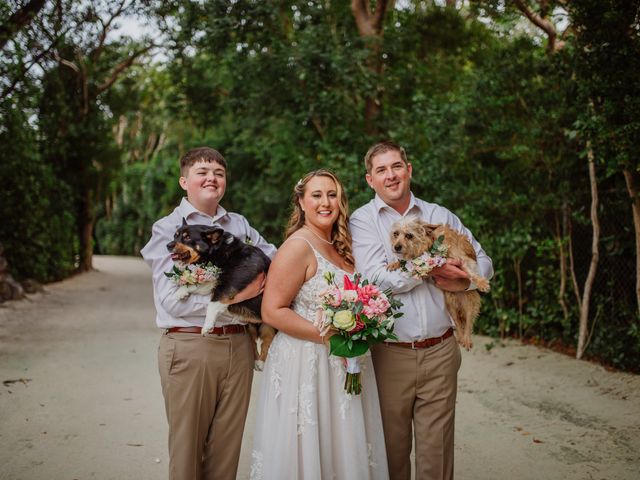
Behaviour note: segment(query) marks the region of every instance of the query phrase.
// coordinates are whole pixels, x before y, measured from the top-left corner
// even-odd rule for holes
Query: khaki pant
[[[453,479],[454,451],[454,422],[457,387],[457,375],[461,362],[461,352],[454,336],[435,346],[415,350],[396,346],[376,345],[372,350],[372,354],[380,400],[390,476],[392,480],[411,480],[410,456],[412,445],[412,428],[415,436],[416,480]]]
[[[159,370],[169,428],[170,480],[235,480],[243,432],[250,396],[254,357],[251,337],[245,333],[225,336],[202,336],[198,334],[180,333],[168,333],[161,337],[158,353]]]

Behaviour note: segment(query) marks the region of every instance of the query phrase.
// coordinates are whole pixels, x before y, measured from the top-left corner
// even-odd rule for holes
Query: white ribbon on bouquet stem
[[[347,373],[352,374],[360,373],[360,368],[359,357],[352,357],[350,358],[346,358],[346,365],[345,365]]]

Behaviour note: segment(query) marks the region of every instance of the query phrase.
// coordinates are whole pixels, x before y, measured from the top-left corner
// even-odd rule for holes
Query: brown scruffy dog
[[[391,232],[391,244],[394,251],[400,258],[409,261],[419,257],[424,253],[429,252],[436,241],[442,236],[441,247],[445,252],[440,254],[449,259],[459,259],[462,263],[461,268],[468,274],[469,278],[482,293],[490,290],[489,280],[479,275],[476,253],[469,239],[464,235],[452,229],[448,225],[436,224],[429,224],[415,217],[406,217],[393,224]],[[445,301],[448,310],[455,323],[458,342],[468,350],[472,347],[471,335],[474,321],[479,316],[481,301],[478,291],[472,291],[454,292],[444,291]],[[395,262],[389,265],[389,270],[394,270],[400,268],[400,262]]]

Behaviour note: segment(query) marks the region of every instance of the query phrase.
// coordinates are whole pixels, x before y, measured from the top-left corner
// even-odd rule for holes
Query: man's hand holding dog
[[[260,273],[249,285],[235,295],[233,299],[227,300],[222,300],[221,303],[231,304],[235,304],[255,297],[262,293],[263,293],[265,285],[266,279],[266,273]]]
[[[444,265],[433,269],[429,276],[433,279],[435,285],[439,288],[446,291],[457,292],[466,290],[470,284],[470,280],[468,274],[461,269],[462,261],[455,259],[448,259]]]

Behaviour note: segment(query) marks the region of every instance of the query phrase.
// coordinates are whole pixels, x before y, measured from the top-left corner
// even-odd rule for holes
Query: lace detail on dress
[[[295,350],[290,337],[283,334],[275,337],[269,352],[270,359],[272,363],[273,367],[270,371],[269,380],[273,386],[273,392],[276,399],[280,396],[281,392],[282,374],[281,375],[282,370],[292,358],[294,355]]]
[[[307,425],[315,426],[318,422],[313,419],[312,413],[313,401],[316,390],[315,386],[317,382],[316,379],[318,354],[316,350],[316,345],[311,342],[305,342],[304,347],[306,352],[307,360],[306,372],[308,372],[298,390],[297,401],[297,405],[292,413],[297,413],[297,431],[298,435],[303,434]]]
[[[371,443],[367,443],[367,453],[368,463],[371,468],[375,469],[377,466],[377,464],[374,458],[373,451],[373,446]]]
[[[292,413],[297,413],[297,431],[298,435],[302,435],[305,431],[307,425],[316,426],[317,422],[313,420],[312,413],[314,386],[310,383],[306,383],[301,385],[298,391],[298,402],[296,407],[292,408]]]
[[[258,451],[254,450],[252,452],[252,461],[250,473],[250,480],[263,480],[263,453]]]

